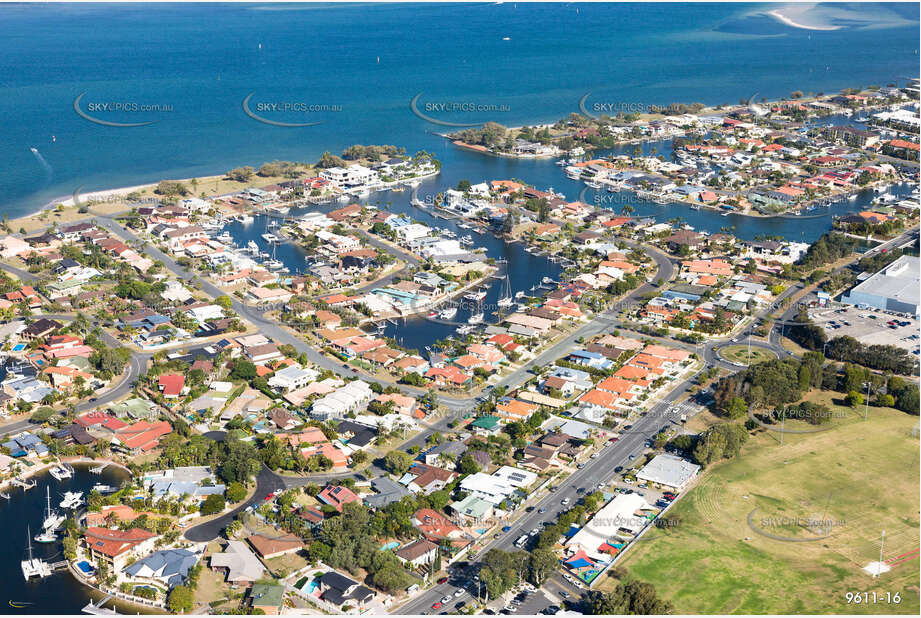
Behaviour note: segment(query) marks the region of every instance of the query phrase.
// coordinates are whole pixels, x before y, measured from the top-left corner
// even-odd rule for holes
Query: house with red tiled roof
[[[125,449],[134,453],[145,452],[157,447],[161,437],[172,432],[172,427],[169,422],[165,421],[150,422],[142,420],[132,425],[126,426],[116,431],[112,441],[114,445],[119,445]]]
[[[178,398],[181,393],[184,386],[185,376],[180,374],[165,374],[158,377],[158,385],[159,389],[163,394],[164,398],[171,399]]]
[[[140,528],[132,528],[125,530],[114,530],[92,526],[86,529],[82,541],[92,564],[102,561],[109,565],[111,570],[117,572],[123,568],[129,560],[145,555],[153,550],[157,535]]]
[[[471,543],[471,539],[466,538],[465,533],[445,515],[430,508],[418,509],[413,515],[412,523],[426,539],[437,544],[446,541],[456,548],[463,548]]]
[[[332,485],[327,485],[322,491],[317,494],[317,499],[326,504],[334,507],[337,511],[342,512],[343,505],[352,502],[360,501],[359,497],[353,492],[344,486]]]
[[[464,372],[456,366],[447,366],[442,368],[432,367],[425,373],[425,377],[433,381],[436,385],[443,386],[462,386],[468,383],[472,380],[472,376]]]

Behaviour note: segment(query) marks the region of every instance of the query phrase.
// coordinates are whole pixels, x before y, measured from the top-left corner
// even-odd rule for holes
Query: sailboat
[[[484,323],[485,315],[482,308],[482,303],[478,301],[475,312],[471,314],[467,321],[471,325]]]
[[[42,578],[51,575],[51,568],[46,562],[33,556],[31,541],[31,534],[30,527],[27,525],[28,553],[28,559],[21,561],[21,567],[25,581],[27,581],[34,577]]]
[[[46,496],[47,502],[45,518],[43,522],[43,528],[48,532],[52,532],[61,526],[65,519],[65,516],[58,513],[51,509],[50,494],[50,487],[46,487]]]
[[[508,270],[506,270],[505,280],[502,294],[497,301],[497,307],[507,307],[512,305],[514,301],[511,291],[510,278],[509,280]]]

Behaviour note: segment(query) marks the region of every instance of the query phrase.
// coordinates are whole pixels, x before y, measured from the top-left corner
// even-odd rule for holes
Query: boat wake
[[[53,172],[53,168],[35,147],[30,147],[30,150],[36,158],[42,167],[46,177],[50,178]]]

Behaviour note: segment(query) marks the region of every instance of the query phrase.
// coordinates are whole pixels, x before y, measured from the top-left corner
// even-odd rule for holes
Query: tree
[[[385,455],[383,459],[383,467],[389,472],[397,476],[401,476],[407,472],[412,463],[412,459],[409,454],[398,450],[393,450]]]
[[[221,495],[213,494],[207,497],[203,502],[200,508],[200,513],[203,515],[209,515],[219,513],[227,506],[225,500]]]
[[[186,613],[192,611],[193,607],[193,595],[191,589],[184,585],[178,585],[173,588],[168,595],[167,604],[168,609],[174,613]]]
[[[583,609],[584,613],[591,615],[600,615],[623,614],[638,615],[665,614],[671,613],[672,607],[670,603],[658,598],[655,587],[647,582],[631,581],[627,583],[619,582],[612,592],[591,591],[584,596]]]
[[[464,454],[459,460],[457,464],[457,471],[461,474],[474,474],[480,471],[480,466],[470,454]]]
[[[864,396],[862,393],[852,390],[847,393],[845,400],[848,406],[852,407],[856,407],[864,403]]]
[[[229,375],[231,379],[250,381],[257,376],[257,368],[252,362],[242,359],[234,362],[234,364]]]
[[[236,481],[229,484],[225,493],[226,499],[232,502],[241,502],[246,496],[247,492],[245,486],[241,483]]]
[[[214,299],[214,304],[219,306],[225,310],[231,309],[233,300],[229,296],[225,295],[221,295]]]

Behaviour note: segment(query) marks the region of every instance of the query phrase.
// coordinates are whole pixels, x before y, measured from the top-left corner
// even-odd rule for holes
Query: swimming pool
[[[95,570],[89,562],[84,560],[77,563],[77,567],[85,574],[89,575],[93,573]]]
[[[12,351],[17,352],[19,352],[23,350],[27,347],[26,344],[20,343],[21,344],[16,344],[12,349]]]
[[[395,549],[399,547],[400,543],[397,541],[392,541],[380,547],[380,551],[386,551]]]

